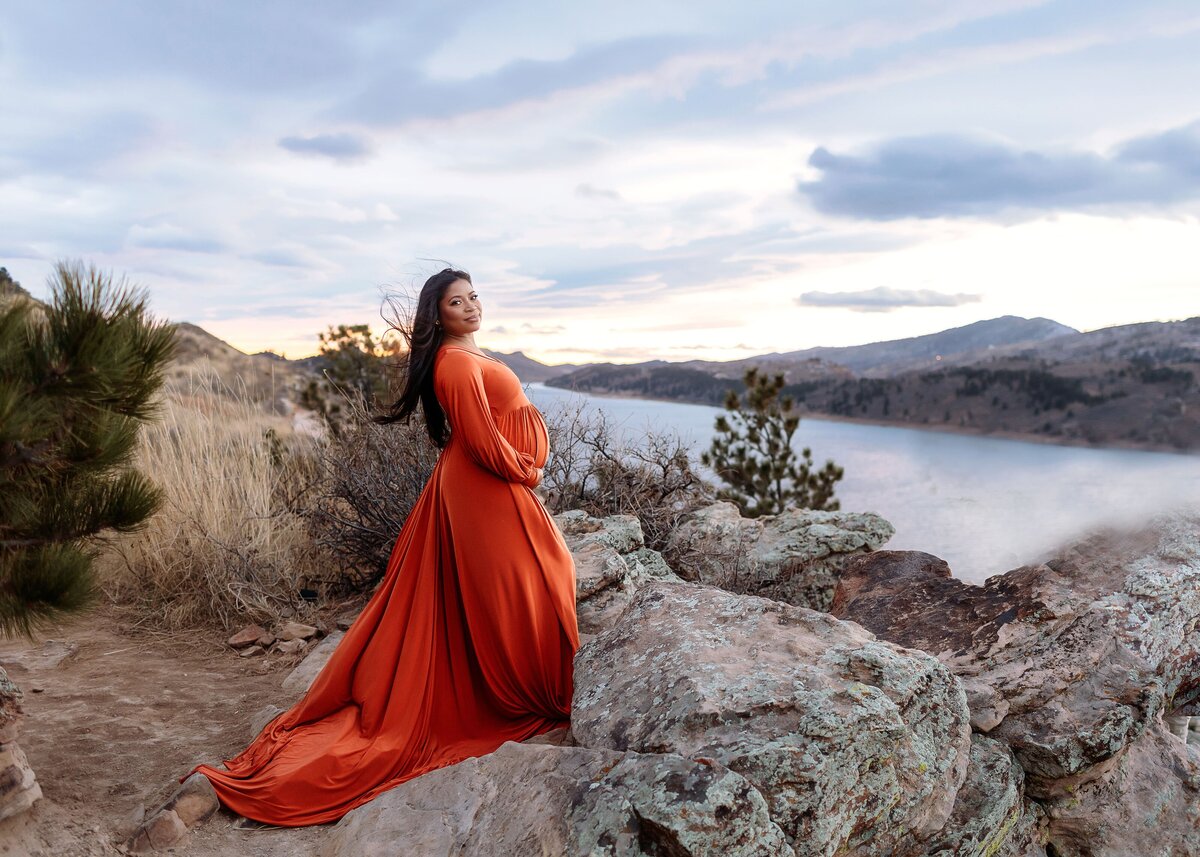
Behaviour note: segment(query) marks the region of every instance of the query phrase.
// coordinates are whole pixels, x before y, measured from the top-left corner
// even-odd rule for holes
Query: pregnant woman
[[[381,583],[302,699],[271,721],[245,750],[225,763],[225,770],[201,764],[192,770],[208,776],[222,805],[250,819],[284,827],[333,821],[382,792],[423,773],[494,750],[507,740],[519,741],[569,723],[573,658],[579,644],[575,607],[575,568],[561,533],[532,489],[540,482],[548,451],[547,427],[508,366],[482,353],[472,338],[482,323],[483,310],[468,273],[446,269],[431,277],[421,291],[411,325],[399,325],[409,345],[404,391],[379,422],[406,420],[420,402],[430,436],[442,450],[432,474],[400,532]]]

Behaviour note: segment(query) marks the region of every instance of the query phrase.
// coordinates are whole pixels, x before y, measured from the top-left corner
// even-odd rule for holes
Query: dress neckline
[[[493,357],[458,346],[448,345],[443,345],[442,348],[447,349],[454,349],[464,351],[473,355],[498,362],[504,365],[503,361]]]

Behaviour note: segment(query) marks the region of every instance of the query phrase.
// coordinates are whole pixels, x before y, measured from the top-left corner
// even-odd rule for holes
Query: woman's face
[[[447,287],[439,302],[439,317],[445,334],[452,336],[465,336],[480,329],[482,318],[482,307],[477,294],[470,282],[459,278]]]

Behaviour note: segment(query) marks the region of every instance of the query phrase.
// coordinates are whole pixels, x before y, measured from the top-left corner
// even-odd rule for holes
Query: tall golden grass
[[[110,600],[134,606],[138,624],[168,630],[216,624],[229,628],[251,621],[271,623],[281,617],[303,617],[312,609],[299,591],[319,575],[322,556],[308,535],[303,512],[314,482],[322,439],[293,431],[290,418],[271,413],[242,387],[225,385],[217,371],[201,365],[163,390],[161,419],[143,428],[137,466],[164,491],[164,504],[142,531],[112,538],[96,561],[100,586]]]

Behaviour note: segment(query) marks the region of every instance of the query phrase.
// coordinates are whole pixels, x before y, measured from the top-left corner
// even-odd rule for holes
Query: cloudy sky
[[[327,324],[379,322],[382,289],[416,288],[446,261],[470,271],[486,307],[480,346],[525,352],[547,362],[734,357],[918,335],[1005,314],[1048,317],[1080,329],[1200,314],[1200,9],[1194,1],[1125,3],[1012,0],[811,3],[641,2],[225,2],[49,0],[0,7],[0,263],[39,296],[55,259],[86,259],[147,287],[156,314],[199,324],[243,350],[311,354]]]

